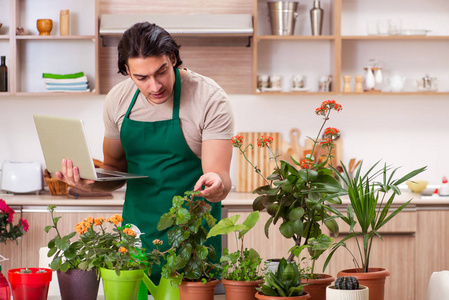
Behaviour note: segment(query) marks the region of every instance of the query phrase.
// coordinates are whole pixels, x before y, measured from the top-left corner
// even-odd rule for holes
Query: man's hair
[[[135,23],[131,28],[130,28],[125,31],[118,45],[118,66],[119,70],[118,72],[124,75],[128,75],[126,68],[129,58],[144,58],[156,56],[168,55],[170,59],[175,58],[176,62],[175,68],[182,64],[179,54],[179,47],[168,32],[158,25],[147,22]]]

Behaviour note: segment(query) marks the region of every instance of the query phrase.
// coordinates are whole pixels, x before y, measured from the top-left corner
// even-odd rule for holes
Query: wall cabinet
[[[271,34],[267,0],[254,0],[256,9],[255,19],[254,72],[253,85],[257,88],[257,75],[283,75],[283,86],[281,92],[261,92],[273,94],[303,94],[307,92],[292,92],[292,76],[299,74],[307,76],[307,87],[315,94],[318,90],[318,76],[332,75],[331,93],[343,93],[343,76],[350,75],[352,90],[349,94],[354,93],[355,79],[357,75],[366,76],[364,68],[369,66],[371,59],[375,59],[382,70],[384,81],[373,89],[362,94],[416,94],[425,93],[434,95],[439,94],[449,95],[449,76],[446,71],[449,66],[447,54],[449,50],[449,2],[442,0],[433,0],[426,2],[415,0],[376,1],[344,0],[321,0],[321,6],[324,10],[323,32],[321,36],[312,36],[311,31],[309,11],[312,7],[313,1],[299,5],[294,35],[290,36],[275,36]],[[405,80],[403,91],[392,93],[385,82],[387,78],[395,74],[402,76]],[[416,83],[426,75],[437,78],[438,90],[422,91]],[[400,23],[399,35],[388,33],[389,21]],[[368,34],[367,25],[374,26],[374,34]],[[377,30],[378,26],[383,31],[382,27],[386,26],[386,32],[379,34]],[[422,34],[423,29],[426,35]],[[255,87],[255,92],[259,92]]]
[[[42,78],[42,73],[70,74],[82,71],[86,74],[91,92],[81,92],[88,94],[98,94],[98,65],[97,61],[98,53],[98,0],[84,0],[77,1],[63,0],[59,1],[7,0],[0,0],[0,5],[3,9],[0,13],[0,22],[4,24],[0,31],[0,55],[7,55],[9,89],[7,93],[0,93],[0,95],[15,95],[34,94],[61,95],[60,92],[52,93],[46,92],[44,82]],[[68,9],[70,13],[70,35],[61,36],[59,32],[59,14],[61,9]],[[52,19],[53,23],[51,35],[45,36],[39,35],[36,26],[37,19]],[[16,36],[16,30],[19,26],[25,29],[25,34]]]

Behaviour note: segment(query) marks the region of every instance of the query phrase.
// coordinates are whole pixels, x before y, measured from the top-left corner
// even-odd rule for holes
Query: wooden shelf
[[[395,40],[449,40],[449,36],[427,36],[421,35],[417,36],[407,35],[398,35],[396,36],[341,36],[342,41],[343,40]]]
[[[310,41],[317,40],[334,40],[336,36],[294,36],[296,35],[289,36],[285,36],[267,35],[263,35],[261,36],[257,36],[256,39],[259,40],[306,40]]]
[[[49,36],[42,35],[44,36],[38,35],[21,35],[16,37],[17,40],[95,40],[96,37],[92,35],[86,36],[76,36],[74,35],[65,36],[47,35]]]

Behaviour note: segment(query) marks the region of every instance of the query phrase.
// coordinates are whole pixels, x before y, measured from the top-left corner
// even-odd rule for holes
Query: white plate
[[[282,88],[264,88],[263,87],[262,92],[281,92],[282,90]]]
[[[412,36],[423,36],[427,35],[428,32],[430,32],[430,30],[419,30],[415,29],[417,30],[403,30],[401,31],[401,35]]]
[[[306,87],[302,88],[291,88],[291,91],[296,92],[306,92],[310,91],[310,88]]]

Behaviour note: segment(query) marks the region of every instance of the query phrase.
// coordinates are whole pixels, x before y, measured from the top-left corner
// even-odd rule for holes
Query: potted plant
[[[335,280],[335,285],[328,286],[326,290],[326,300],[344,300],[348,299],[355,300],[369,300],[369,289],[365,286],[360,286],[358,280],[354,277],[338,277],[336,281]]]
[[[310,238],[308,244],[300,247],[299,246],[295,246],[290,250],[296,257],[301,258],[300,254],[306,247],[309,253],[309,258],[312,263],[310,268],[306,269],[306,273],[302,275],[304,286],[304,290],[310,295],[312,299],[321,300],[326,300],[326,287],[330,285],[334,280],[332,276],[328,274],[319,274],[315,273],[315,264],[317,259],[328,249],[332,246],[333,239],[325,234],[322,234],[316,238]],[[302,261],[306,260],[304,256],[301,260]]]
[[[28,230],[29,226],[27,220],[20,218],[17,224],[13,224],[15,211],[10,207],[6,203],[3,199],[0,199],[0,242],[6,244],[8,240],[14,241],[18,244],[18,239],[22,237]],[[5,295],[5,297],[9,299],[10,295],[10,289],[6,279],[2,272],[1,261],[9,260],[0,255],[0,283]]]
[[[298,266],[294,260],[289,262],[284,258],[282,258],[275,273],[268,269],[265,274],[264,283],[257,289],[256,298],[263,300],[281,300],[279,299],[298,300],[309,299],[310,295],[304,291],[304,287],[301,284],[301,275]]]
[[[321,224],[324,224],[336,237],[339,232],[338,224],[331,216],[331,212],[325,208],[341,203],[340,196],[346,194],[335,174],[335,168],[333,168],[334,146],[333,141],[339,137],[340,133],[338,129],[332,127],[324,128],[332,111],[339,111],[343,108],[333,100],[327,100],[315,111],[317,115],[323,117],[323,122],[315,139],[311,138],[313,145],[311,153],[299,162],[292,157],[293,165],[285,161],[279,161],[277,156],[270,147],[271,137],[260,137],[257,141],[258,146],[267,148],[276,166],[272,174],[265,178],[261,172],[247,157],[245,153],[249,147],[255,147],[251,144],[243,148],[243,139],[240,135],[232,138],[233,146],[237,148],[244,157],[265,180],[266,185],[257,188],[252,192],[259,195],[253,202],[253,210],[258,211],[265,209],[270,216],[265,225],[265,235],[269,237],[268,233],[271,225],[280,223],[279,230],[284,237],[293,240],[294,246],[301,250],[309,244],[311,240],[315,240],[322,236]],[[292,262],[296,255],[291,250],[287,261]],[[317,157],[313,156],[315,152],[324,153]],[[322,251],[315,247],[309,251]],[[316,252],[316,259],[323,252]],[[328,280],[327,284],[333,282]]]
[[[247,232],[255,226],[259,218],[259,211],[255,211],[250,213],[242,224],[236,224],[241,215],[235,215],[221,220],[209,231],[208,238],[218,235],[228,234],[234,231],[237,241],[237,247],[240,240],[240,249],[229,254],[229,249],[223,248],[223,254],[220,260],[222,265],[221,280],[225,288],[225,292],[228,299],[239,300],[251,300],[255,299],[256,288],[263,282],[263,278],[262,274],[263,268],[261,267],[262,259],[256,250],[252,248],[250,249],[244,248],[244,237]]]
[[[426,167],[419,168],[408,173],[398,179],[394,179],[397,168],[393,169],[385,164],[382,168],[376,169],[379,162],[377,162],[364,173],[362,173],[362,162],[357,168],[353,175],[349,174],[346,167],[342,166],[343,170],[342,174],[338,173],[338,175],[347,188],[347,192],[350,202],[348,206],[346,216],[334,208],[330,207],[326,208],[350,226],[349,230],[350,234],[334,245],[325,263],[324,268],[328,265],[329,261],[339,247],[343,247],[349,250],[352,256],[356,268],[340,271],[337,276],[351,276],[356,277],[361,284],[369,287],[370,293],[370,299],[378,299],[382,300],[384,297],[384,285],[385,279],[389,274],[388,270],[381,268],[374,268],[370,266],[371,248],[374,238],[378,237],[382,240],[380,229],[400,212],[409,204],[411,200],[406,202],[394,210],[392,205],[396,195],[401,194],[399,185],[412,178],[426,169]],[[350,239],[355,239],[358,251],[355,255],[347,248],[345,242]],[[370,288],[370,283],[379,280],[376,284],[382,288]]]
[[[217,256],[214,247],[206,244],[208,232],[207,226],[211,229],[216,223],[216,219],[210,214],[211,206],[201,198],[195,198],[198,192],[186,191],[183,197],[179,196],[175,196],[172,201],[172,206],[168,212],[162,215],[157,227],[158,230],[164,230],[169,229],[167,233],[170,247],[166,258],[167,262],[162,269],[162,276],[171,279],[173,286],[179,286],[180,297],[183,299],[190,299],[187,297],[193,297],[197,300],[206,299],[212,299],[215,287],[219,282],[217,278],[221,269],[220,264],[215,262]]]
[[[52,278],[52,270],[48,268],[18,268],[16,269],[10,269],[8,272],[8,279],[11,285],[12,294],[14,299],[44,300],[46,300],[48,295],[48,291],[50,282]]]
[[[51,215],[52,225],[45,226],[45,230],[48,234],[53,229],[56,233],[53,239],[51,239],[47,245],[49,249],[47,255],[49,257],[53,257],[49,267],[57,273],[58,282],[62,300],[80,299],[95,300],[97,297],[99,285],[99,279],[96,273],[96,268],[80,269],[79,264],[86,260],[86,253],[83,247],[84,245],[80,239],[73,242],[71,240],[77,233],[74,231],[64,236],[62,236],[58,227],[58,223],[62,216],[55,217],[54,213],[56,206],[50,204],[47,208]]]

